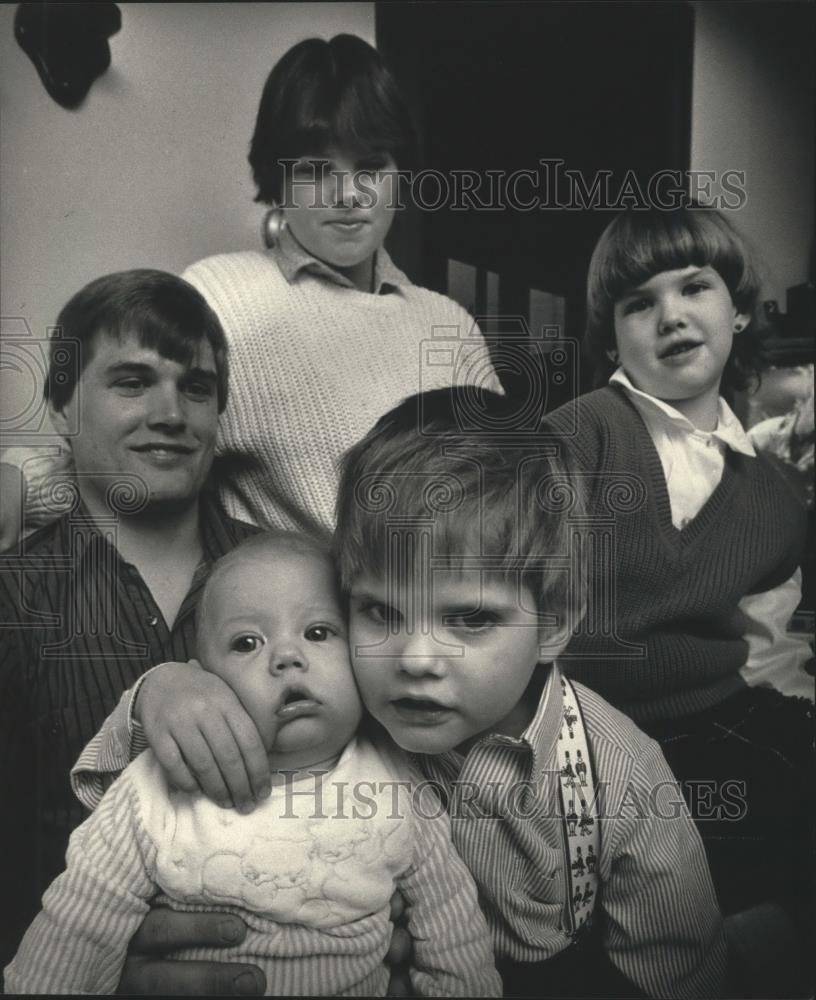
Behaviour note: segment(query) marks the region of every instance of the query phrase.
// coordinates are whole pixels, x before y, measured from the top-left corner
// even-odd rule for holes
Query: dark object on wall
[[[111,2],[75,3],[30,2],[19,4],[15,17],[15,36],[20,46],[33,63],[49,95],[62,107],[74,109],[83,101],[94,81],[107,70],[112,59],[107,40],[121,28],[121,13],[118,6]]]

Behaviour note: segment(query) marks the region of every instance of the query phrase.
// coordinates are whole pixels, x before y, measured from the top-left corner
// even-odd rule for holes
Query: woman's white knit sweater
[[[411,284],[381,249],[376,258],[375,284],[380,293],[362,293],[326,267],[285,245],[269,253],[251,251],[214,256],[193,264],[182,276],[201,291],[221,320],[230,348],[230,384],[228,405],[220,420],[216,474],[228,514],[260,525],[307,530],[333,527],[338,460],[346,449],[364,435],[383,414],[414,392],[465,382],[497,387],[485,343],[472,318],[454,300]]]

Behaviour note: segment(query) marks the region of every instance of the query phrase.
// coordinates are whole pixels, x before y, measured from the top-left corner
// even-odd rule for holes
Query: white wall
[[[814,107],[812,38],[799,27],[804,6],[781,3],[695,3],[695,43],[693,81],[691,168],[697,170],[745,170],[747,202],[733,217],[766,264],[766,298],[776,299],[784,312],[786,288],[806,280],[814,233],[814,137],[816,118]]]
[[[351,32],[374,43],[374,3],[206,3],[121,3],[122,29],[111,41],[112,65],[75,112],[60,108],[47,94],[33,66],[13,37],[14,4],[0,4],[0,311],[3,317],[25,317],[36,337],[43,335],[68,297],[88,281],[104,273],[137,266],[153,266],[177,272],[204,254],[260,246],[259,225],[264,208],[253,203],[254,192],[246,156],[263,83],[276,59],[301,38]],[[20,393],[31,391],[13,371],[0,375],[0,414],[20,413]]]

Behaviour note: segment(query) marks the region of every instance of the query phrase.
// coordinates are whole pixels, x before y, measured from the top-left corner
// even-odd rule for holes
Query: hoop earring
[[[269,210],[265,215],[262,221],[261,228],[261,233],[262,241],[266,247],[270,249],[276,246],[287,226],[286,220],[282,209],[275,207]]]

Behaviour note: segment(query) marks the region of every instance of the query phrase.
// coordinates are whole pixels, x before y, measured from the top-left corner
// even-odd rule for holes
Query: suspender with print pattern
[[[598,887],[599,842],[598,807],[595,797],[595,782],[583,718],[575,692],[569,681],[562,676],[561,681],[563,704],[562,726],[557,745],[557,755],[562,812],[567,850],[568,898],[571,923],[570,933],[573,938],[583,929],[589,929]]]

